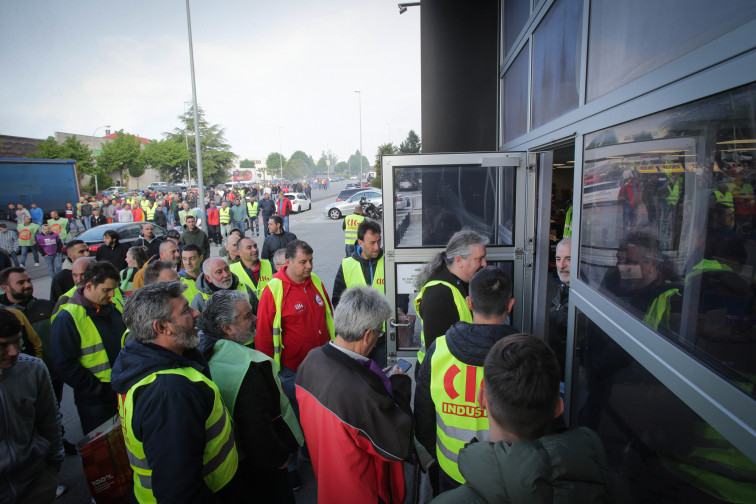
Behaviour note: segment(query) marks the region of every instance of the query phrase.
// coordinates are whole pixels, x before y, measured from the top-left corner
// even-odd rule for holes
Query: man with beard
[[[179,268],[180,258],[179,248],[174,241],[170,239],[165,240],[160,242],[158,250],[158,256],[160,261],[164,261],[173,264],[174,271],[177,272]],[[152,256],[148,261],[134,276],[133,285],[133,290],[137,290],[146,284],[145,274],[150,265],[156,258],[156,256]]]
[[[225,407],[217,386],[212,382],[206,361],[197,348],[199,337],[194,326],[198,313],[190,307],[183,293],[184,285],[177,281],[146,286],[132,293],[124,310],[124,318],[133,339],[127,343],[119,355],[112,372],[113,388],[118,394],[122,426],[131,465],[134,472],[134,497],[141,502],[168,502],[201,503],[239,502],[240,493],[233,476],[237,473],[238,457],[231,418]]]
[[[208,361],[213,378],[234,420],[236,441],[245,455],[240,462],[240,472],[245,474],[245,484],[254,490],[255,501],[269,503],[294,502],[294,496],[286,478],[286,468],[290,456],[304,441],[302,432],[293,410],[281,387],[278,377],[278,367],[274,361],[260,352],[244,346],[254,339],[256,318],[244,292],[226,290],[217,292],[209,300],[199,322],[201,342],[199,347]]]
[[[199,291],[192,301],[191,306],[201,314],[204,310],[208,299],[216,292],[223,290],[238,290],[246,293],[255,313],[257,312],[258,300],[253,290],[244,284],[240,282],[238,276],[231,272],[228,264],[225,259],[218,257],[215,257],[204,260],[202,267],[203,274],[199,276],[195,284]]]
[[[260,260],[258,247],[255,241],[250,238],[242,238],[237,243],[237,249],[240,255],[241,261],[231,265],[230,270],[239,277],[240,281],[255,291],[258,298],[264,288],[273,276],[272,266],[269,260]]]
[[[192,215],[187,215],[185,219],[186,221],[186,230],[181,234],[180,243],[185,245],[193,243],[199,246],[202,250],[205,257],[210,257],[210,243],[206,233],[196,226],[196,218]]]
[[[561,367],[561,381],[565,381],[566,346],[568,319],[568,312],[571,254],[571,237],[565,237],[557,244],[555,260],[557,273],[560,281],[557,293],[553,299],[549,312],[549,338],[548,342],[554,352]]]
[[[56,372],[73,390],[83,432],[88,433],[117,413],[116,397],[111,386],[111,368],[121,348],[121,337],[126,329],[120,313],[111,302],[120,279],[118,270],[105,260],[88,264],[83,276],[83,285],[78,287],[71,298],[52,319],[51,338],[52,356]]]
[[[76,285],[72,275],[73,264],[80,258],[89,256],[89,249],[85,242],[81,240],[72,240],[66,247],[67,258],[61,266],[61,271],[53,277],[50,290],[50,301],[56,303],[61,296]]]
[[[118,231],[112,230],[106,230],[103,235],[103,240],[104,244],[97,248],[95,256],[98,261],[107,261],[114,265],[119,271],[127,267],[126,260],[126,256],[129,246],[126,244],[121,244]]]
[[[297,236],[293,233],[284,230],[282,217],[278,215],[274,215],[268,219],[268,229],[270,233],[265,238],[263,245],[261,257],[268,260],[271,259],[276,250],[286,247],[288,243],[297,239]]]

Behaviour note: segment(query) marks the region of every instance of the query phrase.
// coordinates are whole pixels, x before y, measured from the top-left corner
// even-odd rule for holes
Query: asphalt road
[[[329,294],[331,293],[334,279],[344,255],[344,236],[341,226],[342,220],[331,220],[323,215],[322,210],[329,203],[333,201],[346,182],[334,183],[328,190],[312,190],[313,202],[312,210],[290,216],[290,231],[309,243],[314,249],[314,263],[313,270],[322,280]],[[75,455],[68,455],[64,463],[59,478],[59,483],[67,487],[67,491],[54,502],[62,504],[82,504],[90,502],[90,497],[79,457]],[[71,389],[66,385],[61,406],[66,439],[75,444],[83,436],[75,406]],[[299,472],[304,483],[304,488],[295,494],[298,503],[317,503],[317,489],[311,464],[300,460]],[[27,264],[29,273],[32,278],[36,297],[45,298],[49,296],[50,280],[44,262],[38,267],[33,266],[33,258],[30,254]],[[213,246],[212,255],[217,255],[220,248]],[[263,238],[262,233],[259,238],[255,237],[261,248]]]

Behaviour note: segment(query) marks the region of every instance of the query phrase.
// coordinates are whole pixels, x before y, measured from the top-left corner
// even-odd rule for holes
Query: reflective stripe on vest
[[[357,231],[360,224],[365,218],[363,215],[354,214],[348,215],[345,219],[345,245],[353,245],[358,238]]]
[[[434,280],[426,283],[421,290],[414,302],[417,315],[421,323],[421,347],[418,353],[418,365],[423,361],[426,351],[426,345],[424,335],[424,331],[422,318],[420,314],[420,307],[425,290],[430,287],[441,284],[446,286],[451,290],[454,302],[457,308],[460,321],[472,323],[472,314],[467,304],[465,299],[457,288],[453,285],[447,282],[438,280]]]
[[[353,258],[349,257],[342,260],[342,268],[345,284],[347,288],[358,286],[367,286],[360,262]],[[376,265],[371,287],[385,294],[385,284],[384,259],[381,255]]]
[[[121,313],[123,312],[123,307],[125,303],[123,299],[123,294],[119,287],[114,290],[114,296],[110,300],[116,309]],[[78,287],[76,285],[64,293],[59,297],[57,301],[64,297],[72,298],[76,291]],[[63,305],[61,305],[56,313],[57,314],[59,312]]]
[[[256,201],[253,203],[247,202],[247,207],[248,213],[251,218],[257,217],[258,213],[258,202]]]
[[[283,298],[283,282],[278,278],[272,278],[267,287],[273,296],[276,310],[273,322],[272,333],[274,357],[276,364],[280,366],[281,355],[283,347],[282,340],[281,315]],[[313,284],[319,293],[325,305],[326,315],[326,321],[331,340],[335,340],[335,334],[332,315],[330,305],[326,299],[321,281],[318,276],[312,273],[310,277]]]
[[[225,209],[221,208],[219,210],[219,219],[221,224],[226,224],[230,223],[230,209],[228,208]]]
[[[666,291],[659,295],[652,303],[648,309],[644,318],[643,323],[655,330],[658,330],[659,325],[668,328],[670,327],[671,301],[672,297],[676,295],[680,295],[679,289],[675,288]]]
[[[73,319],[80,337],[80,355],[78,359],[79,363],[102,382],[110,382],[111,372],[111,366],[103,343],[102,338],[90,317],[86,315],[86,310],[83,306],[70,303],[66,303],[60,307],[60,310],[64,310],[70,313]],[[51,319],[53,322],[57,313]]]
[[[233,419],[235,404],[241,385],[252,362],[259,363],[269,361],[274,381],[278,387],[281,416],[301,447],[304,443],[304,436],[291,404],[282,389],[278,376],[279,366],[271,359],[263,353],[245,346],[241,349],[239,344],[228,340],[219,340],[214,344],[213,353],[208,362],[214,380]],[[240,452],[240,460],[245,457]]]
[[[149,200],[145,199],[144,199],[140,201],[140,205],[143,211],[145,211],[150,207],[150,203]]]
[[[165,369],[149,375],[132,386],[126,394],[119,394],[118,401],[123,433],[130,464],[134,472],[134,494],[139,503],[157,503],[152,491],[152,469],[149,465],[142,441],[138,440],[133,433],[132,418],[134,406],[133,400],[136,391],[139,387],[151,384],[160,374],[173,374],[183,376],[194,383],[202,383],[211,389],[214,394],[213,410],[205,420],[206,443],[204,449],[202,474],[205,483],[211,491],[216,492],[223,488],[234,476],[238,467],[238,454],[235,444],[231,419],[228,414],[217,386],[199,371],[190,367],[172,369]]]
[[[675,205],[679,202],[680,194],[680,180],[678,179],[673,186],[667,185],[666,187],[668,192],[668,196],[666,198],[666,202],[671,205]]]
[[[157,211],[157,205],[155,205],[151,207],[148,206],[145,210],[146,215],[146,219],[150,221],[154,220],[156,209]]]
[[[485,411],[477,404],[477,392],[483,380],[483,367],[468,365],[456,359],[449,350],[445,336],[440,336],[435,341],[436,347],[431,359],[431,370],[430,393],[436,409],[436,454],[439,465],[445,473],[459,483],[465,483],[465,479],[460,473],[457,460],[460,450],[475,437],[482,442],[490,440],[488,419]]]
[[[242,261],[230,265],[230,271],[235,274],[236,274],[239,279],[240,283],[244,284],[250,288],[258,299],[260,298],[262,292],[273,276],[272,266],[269,260],[261,259],[260,261],[259,280],[256,286],[253,278],[250,278],[245,269]]]
[[[573,206],[570,206],[567,211],[565,218],[563,233],[563,237],[568,237],[572,236],[572,220]]]
[[[181,282],[188,286],[184,291],[183,294],[190,304],[193,300],[196,294],[200,292],[196,285],[196,280],[184,277],[180,277]]]
[[[714,193],[716,198],[716,203],[721,204],[729,208],[734,208],[733,194],[730,192],[723,193],[715,189]]]

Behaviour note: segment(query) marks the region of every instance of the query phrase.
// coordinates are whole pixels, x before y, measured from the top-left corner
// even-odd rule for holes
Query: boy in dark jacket
[[[564,405],[559,393],[560,367],[553,352],[544,341],[531,335],[518,334],[500,340],[491,350],[485,360],[483,385],[478,390],[478,402],[488,415],[490,426],[490,441],[473,442],[459,453],[459,469],[467,481],[464,485],[439,496],[433,503],[544,503],[623,502],[627,500],[609,470],[602,444],[596,433],[585,427],[546,434],[549,423],[563,412]]]

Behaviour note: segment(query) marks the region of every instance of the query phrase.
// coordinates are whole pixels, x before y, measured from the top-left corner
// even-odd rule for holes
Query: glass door
[[[511,323],[523,331],[530,331],[533,284],[534,229],[536,208],[534,163],[529,163],[527,153],[422,154],[383,156],[382,163],[386,295],[393,308],[394,317],[387,326],[388,357],[390,362],[397,358],[414,359],[420,346],[420,325],[413,302],[419,290],[414,281],[415,274],[438,253],[444,251],[446,243],[453,233],[467,227],[488,236],[487,263],[504,268],[513,278],[515,303],[511,316]]]

